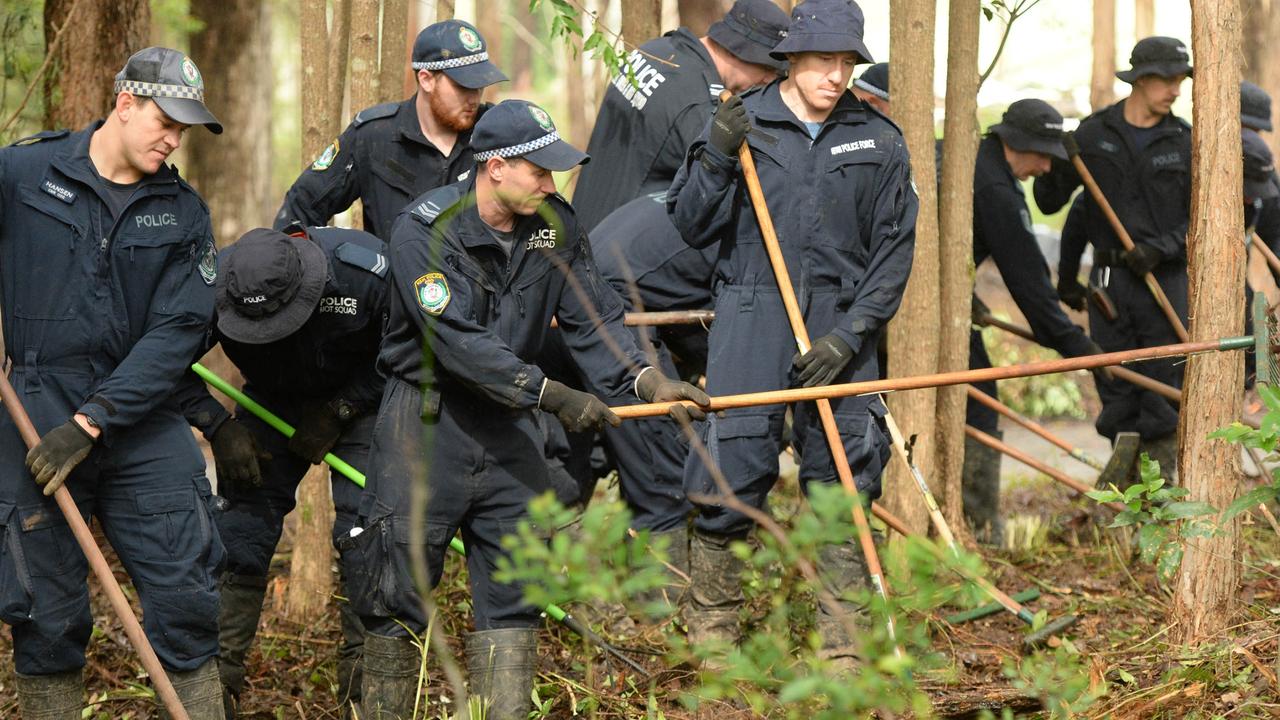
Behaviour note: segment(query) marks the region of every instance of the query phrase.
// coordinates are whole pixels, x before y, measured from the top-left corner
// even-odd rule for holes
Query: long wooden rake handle
[[[1099,471],[1104,470],[1105,464],[1069,442],[1063,438],[1053,433],[1037,422],[1019,413],[997,399],[970,385],[967,389],[967,394],[970,399],[983,405],[1002,415],[1054,445],[1065,451],[1073,458]]]

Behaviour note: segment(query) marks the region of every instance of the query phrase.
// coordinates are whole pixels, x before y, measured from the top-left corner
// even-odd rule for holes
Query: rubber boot
[[[1096,483],[1097,489],[1107,489],[1113,485],[1120,490],[1124,490],[1133,484],[1136,478],[1140,477],[1137,472],[1141,439],[1137,432],[1119,432],[1113,440],[1111,456],[1101,472]]]
[[[838,670],[848,672],[857,668],[858,655],[853,633],[868,627],[867,607],[865,603],[865,594],[871,586],[867,563],[859,542],[851,542],[822,546],[818,552],[817,570],[826,590],[835,597],[839,605],[837,613],[819,599],[816,620],[816,629],[821,639],[820,657],[834,661]],[[882,542],[881,538],[872,536],[877,546]]]
[[[211,658],[193,671],[165,671],[190,720],[223,720],[225,716],[224,711],[223,688],[219,674],[219,667],[216,659]],[[157,702],[160,706],[159,716],[167,720],[171,717],[157,697]]]
[[[691,534],[689,561],[691,579],[685,616],[688,642],[694,647],[716,640],[733,646],[740,642],[739,609],[745,601],[740,578],[746,565],[729,548],[735,537],[707,534],[695,529]]]
[[[999,452],[966,435],[962,476],[962,496],[964,515],[974,530],[975,538],[981,543],[997,547],[1003,546],[1003,519],[1000,512],[1000,469],[1001,457]],[[989,434],[998,439],[1003,439],[1002,431],[994,431]]]
[[[84,685],[81,669],[58,674],[31,676],[16,673],[16,687],[20,717],[26,720],[80,720],[84,702]]]
[[[418,680],[421,660],[417,646],[407,637],[390,637],[367,633],[364,642],[362,683],[362,720],[411,720],[418,689]]]
[[[689,530],[683,526],[676,529],[659,532],[650,532],[650,544],[656,544],[659,538],[667,538],[669,542],[666,551],[667,557],[665,569],[667,581],[664,585],[651,591],[638,594],[635,599],[641,609],[662,607],[661,614],[670,615],[684,604],[689,584]]]
[[[1150,459],[1159,463],[1160,469],[1160,476],[1166,480],[1169,485],[1178,485],[1178,440],[1177,433],[1173,432],[1163,437],[1153,440],[1141,440],[1141,451],[1146,453]],[[1140,479],[1141,468],[1139,462],[1137,472]]]
[[[363,624],[348,602],[342,601],[339,606],[339,614],[344,643],[340,646],[337,667],[338,698],[343,711],[342,717],[348,717],[353,706],[359,709],[361,701],[364,631]]]
[[[536,630],[532,628],[509,628],[468,633],[466,640],[466,659],[472,696],[483,699],[488,709],[484,717],[488,720],[526,720],[532,707],[532,690],[537,658]]]
[[[225,573],[219,584],[220,601],[219,624],[219,647],[218,670],[224,691],[224,712],[228,718],[234,718],[245,683],[245,662],[256,635],[267,585],[267,578],[263,576],[247,576]]]

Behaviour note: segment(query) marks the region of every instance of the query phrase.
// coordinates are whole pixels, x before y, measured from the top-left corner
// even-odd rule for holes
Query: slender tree
[[[436,22],[442,21],[454,17],[455,11],[455,0],[437,0],[436,5]]]
[[[678,0],[678,7],[680,24],[687,28],[697,36],[702,37],[711,25],[722,17],[727,8],[721,0]]]
[[[1242,73],[1244,78],[1257,83],[1260,78],[1263,67],[1267,59],[1267,46],[1269,42],[1267,20],[1272,3],[1268,0],[1239,0],[1242,19]]]
[[[1115,83],[1116,58],[1115,0],[1093,0],[1092,68],[1090,102],[1092,109],[1096,111],[1115,102],[1114,81]]]
[[[661,30],[660,23],[662,4],[662,0],[621,0],[622,5],[621,32],[624,40],[630,45],[639,45],[659,35]]]
[[[378,104],[381,100],[379,61],[379,16],[381,3],[377,0],[351,0],[350,55],[350,73],[349,88],[351,113],[355,113],[364,108]]]
[[[1135,0],[1134,4],[1135,20],[1135,41],[1154,35],[1155,19],[1155,4],[1154,0]]]
[[[1190,279],[1190,334],[1193,341],[1241,334],[1244,261],[1242,203],[1242,170],[1238,112],[1239,102],[1241,15],[1238,3],[1192,0],[1192,40],[1196,69],[1193,91],[1192,207],[1187,245]],[[1207,434],[1240,418],[1244,360],[1239,353],[1212,353],[1188,358],[1180,426],[1180,480],[1190,492],[1189,499],[1224,508],[1232,502],[1242,480],[1237,449],[1221,440],[1206,440]],[[1177,627],[1173,637],[1185,644],[1197,644],[1223,633],[1231,621],[1240,575],[1240,549],[1239,520],[1221,525],[1213,536],[1188,541],[1177,581],[1170,619]]]
[[[403,99],[408,93],[404,92],[404,85],[411,75],[408,35],[410,29],[408,0],[383,0],[380,48],[380,101],[387,102]]]
[[[44,30],[46,46],[50,46],[72,7],[79,3],[76,16],[57,45],[53,65],[44,77],[45,127],[79,129],[104,115],[112,105],[114,77],[132,54],[147,46],[150,32],[150,6],[146,0],[46,0],[44,7]]]

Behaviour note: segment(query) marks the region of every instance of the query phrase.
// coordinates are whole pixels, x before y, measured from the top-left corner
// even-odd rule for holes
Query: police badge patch
[[[318,171],[322,171],[326,170],[331,166],[339,152],[339,140],[335,139],[312,164],[312,169]]]
[[[415,295],[420,306],[430,315],[437,316],[443,312],[449,303],[451,296],[445,277],[442,273],[428,273],[418,278],[414,283]]]
[[[181,66],[181,71],[184,82],[191,87],[201,87],[201,77],[199,72],[194,63],[188,58],[184,56]]]
[[[217,250],[214,241],[209,239],[198,267],[203,282],[208,286],[214,285],[217,277]]]
[[[550,132],[555,129],[551,119],[547,112],[535,105],[529,104],[529,110],[530,114],[543,130]]]
[[[460,27],[458,33],[458,37],[463,47],[472,52],[476,52],[482,48],[483,44],[479,36],[469,28],[465,27]]]

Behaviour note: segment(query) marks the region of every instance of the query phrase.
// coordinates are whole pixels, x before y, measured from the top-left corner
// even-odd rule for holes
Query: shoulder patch
[[[363,110],[358,113],[352,122],[352,127],[358,127],[370,121],[389,117],[393,115],[399,110],[400,102],[390,102],[377,105]]]
[[[214,285],[217,277],[218,264],[217,255],[217,248],[212,238],[207,241],[198,267],[201,278],[206,285],[210,286]]]
[[[335,249],[334,253],[337,258],[347,264],[367,271],[384,279],[390,266],[385,255],[374,250],[351,242],[344,242]]]
[[[461,190],[455,186],[451,185],[439,188],[424,195],[415,204],[411,212],[425,221],[428,225],[432,224],[443,211],[457,202],[462,196]]]
[[[23,146],[35,144],[47,140],[64,137],[70,134],[69,130],[63,129],[61,130],[53,130],[45,131],[17,140],[10,145],[15,146]]]
[[[416,279],[414,283],[415,296],[420,307],[430,315],[437,316],[443,312],[451,300],[451,296],[445,276],[441,273],[436,272],[425,274]]]
[[[333,163],[340,151],[340,146],[339,139],[335,139],[331,144],[327,146],[312,164],[311,169],[317,171],[326,171]]]

